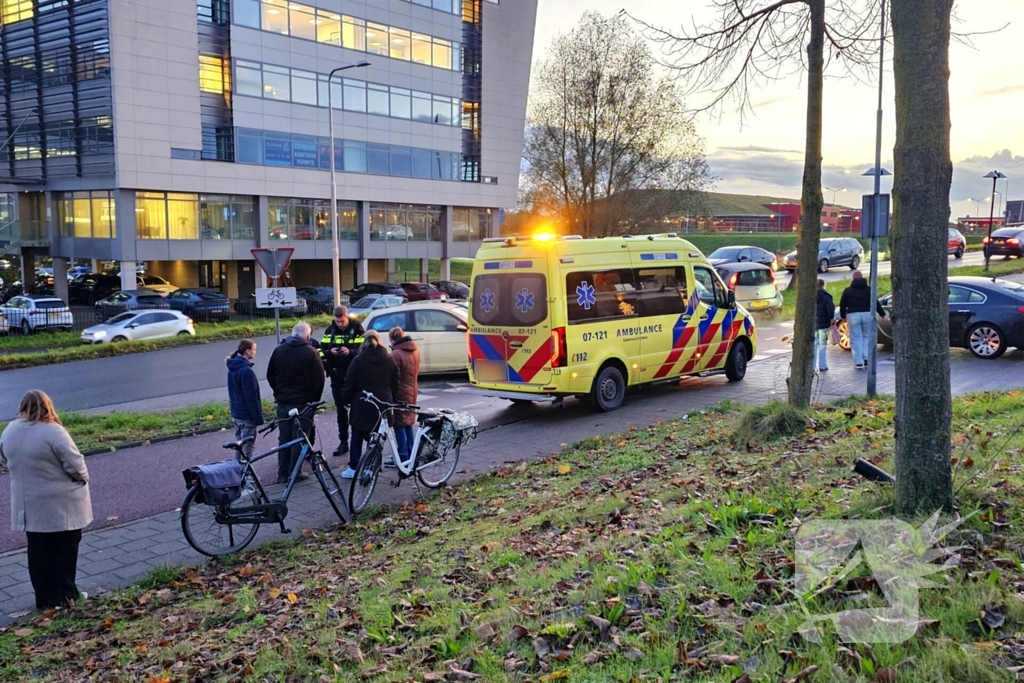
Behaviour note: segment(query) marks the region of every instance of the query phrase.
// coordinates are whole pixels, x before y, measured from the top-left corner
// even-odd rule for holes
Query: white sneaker
[[[356,474],[355,470],[348,466],[341,474],[342,479],[354,479]]]

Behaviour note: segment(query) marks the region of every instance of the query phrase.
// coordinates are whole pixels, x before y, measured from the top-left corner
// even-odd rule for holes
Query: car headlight
[[[107,331],[103,330],[102,330],[91,333],[94,338],[98,339],[102,339],[106,337],[107,335]]]

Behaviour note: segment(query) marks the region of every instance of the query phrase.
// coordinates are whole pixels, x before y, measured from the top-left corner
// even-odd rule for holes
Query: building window
[[[57,196],[57,205],[60,236],[67,237],[106,239],[116,237],[115,202],[110,191],[83,192],[67,193]]]
[[[215,195],[199,195],[200,239],[209,240],[231,239],[253,241],[255,232],[255,201],[253,197],[247,196]]]
[[[257,63],[240,60],[235,60],[235,87],[237,95],[242,95],[258,97],[263,97],[263,86],[261,65]]]
[[[33,0],[0,0],[0,27],[13,23],[33,18]]]
[[[370,204],[370,232],[371,240],[380,241],[443,241],[442,228],[442,207],[423,205],[388,204]]]
[[[489,209],[469,208],[455,208],[453,212],[452,231],[452,239],[456,242],[472,242],[481,241],[488,237],[492,214]]]
[[[291,96],[290,85],[290,69],[268,65],[263,65],[263,94],[264,98],[287,101],[290,101]]]
[[[197,5],[198,19],[201,21],[218,25],[228,25],[230,17],[228,0],[197,0]]]
[[[235,160],[234,147],[234,131],[232,126],[217,126],[206,124],[202,126],[202,144],[201,159],[231,162]]]
[[[165,193],[137,192],[135,206],[137,239],[167,239],[167,224],[166,197]]]
[[[224,68],[224,63],[222,58],[218,56],[208,55],[199,55],[199,75],[200,91],[218,94],[224,94],[226,88]]]

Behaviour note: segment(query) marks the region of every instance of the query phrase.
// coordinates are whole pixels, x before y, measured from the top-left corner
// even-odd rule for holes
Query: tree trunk
[[[896,125],[893,245],[894,329],[896,396],[896,513],[902,516],[932,513],[938,509],[952,510],[951,435],[951,407],[947,282],[947,235],[952,167],[950,152],[949,47],[952,0],[893,0],[892,11],[896,105]]]
[[[790,405],[805,409],[810,403],[814,377],[813,362],[813,343],[816,315],[816,276],[821,227],[821,214],[824,204],[821,185],[822,163],[822,121],[825,15],[824,0],[809,0],[810,12],[810,40],[808,46],[808,82],[805,161],[801,198],[802,212],[797,251],[796,290],[796,307],[790,377],[788,381],[788,396]]]

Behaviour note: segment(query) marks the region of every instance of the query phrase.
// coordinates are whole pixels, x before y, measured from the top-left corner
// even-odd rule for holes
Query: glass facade
[[[475,208],[455,208],[453,211],[452,238],[454,242],[461,242],[480,241],[488,237],[492,218],[491,210]]]
[[[361,80],[335,77],[331,96],[335,110],[369,113],[396,118],[456,127],[464,126],[464,109],[459,99],[425,92],[366,82]],[[303,70],[235,59],[235,94],[321,107],[329,107],[328,76]]]
[[[234,23],[265,31],[343,47],[349,49],[406,61],[410,61],[449,70],[462,70],[461,47],[459,43],[397,27],[380,24],[353,17],[284,0],[234,0]],[[460,0],[437,0],[439,5],[451,7]],[[426,4],[422,1],[415,4]]]
[[[332,236],[330,208],[330,200],[274,197],[270,197],[268,212],[268,232],[270,240],[330,240]],[[339,241],[355,241],[358,237],[358,207],[356,202],[339,201],[337,206]]]
[[[58,215],[59,232],[62,237],[108,239],[116,237],[116,226],[115,203],[112,191],[93,191],[58,194],[56,198]]]
[[[370,239],[376,241],[443,241],[442,207],[436,206],[401,204],[370,204]]]
[[[160,240],[234,239],[253,240],[255,233],[255,200],[251,197],[183,193],[137,192],[135,204],[137,238]]]
[[[459,180],[460,153],[336,139],[334,153],[336,170],[349,173],[360,173],[441,180]],[[237,159],[240,163],[330,170],[330,139],[326,138],[239,128],[237,132]]]

